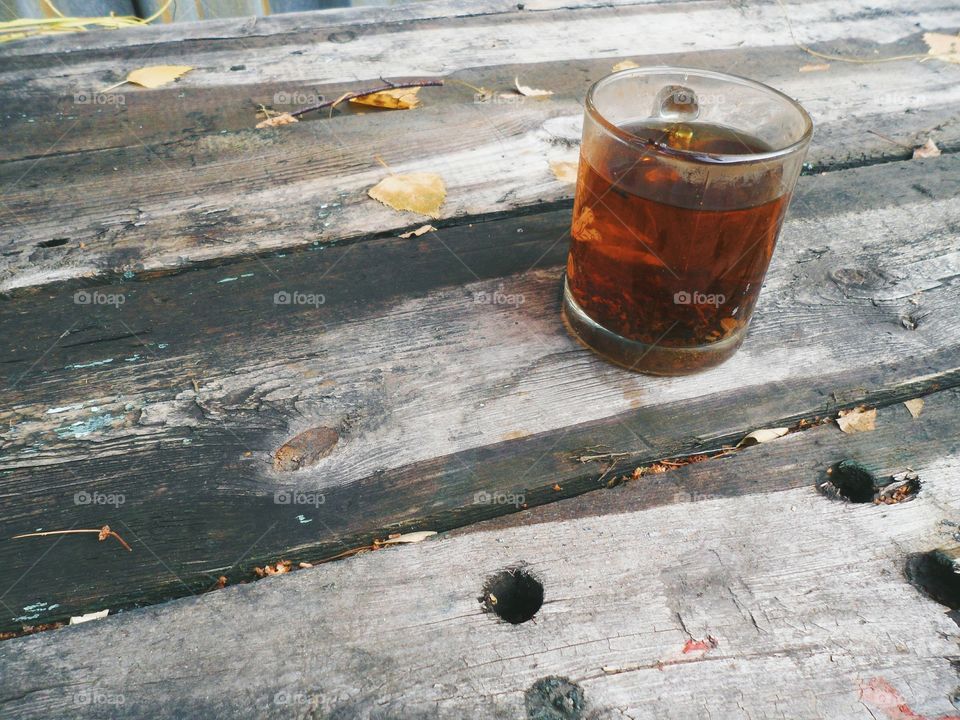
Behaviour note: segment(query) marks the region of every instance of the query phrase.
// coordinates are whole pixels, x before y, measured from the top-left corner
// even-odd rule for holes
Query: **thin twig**
[[[914,149],[913,146],[900,142],[877,131],[871,129],[867,131],[886,141],[912,151]]]
[[[128,551],[132,552],[132,548],[115,532],[110,529],[108,525],[104,525],[101,529],[77,529],[48,531],[28,533],[16,535],[12,539],[72,534],[84,534],[93,533],[98,534],[98,539],[102,542],[108,537],[113,537]]]
[[[347,93],[334,100],[328,101],[294,111],[290,115],[296,118],[311,112],[321,110],[327,107],[333,108],[342,102],[376,93],[397,89],[420,87],[442,86],[444,84],[442,80],[422,80],[403,83],[391,83],[387,80],[385,85],[380,87],[356,92]]]

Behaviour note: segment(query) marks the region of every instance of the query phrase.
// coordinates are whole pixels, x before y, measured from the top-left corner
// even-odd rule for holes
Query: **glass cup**
[[[602,78],[588,91],[564,292],[563,318],[572,336],[607,359],[632,370],[659,375],[682,375],[715,366],[732,356],[743,341],[812,133],[812,122],[805,110],[788,96],[753,80],[705,70],[665,67],[627,69]]]

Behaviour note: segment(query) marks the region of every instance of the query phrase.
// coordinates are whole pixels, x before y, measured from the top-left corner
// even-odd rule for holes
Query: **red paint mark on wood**
[[[912,710],[900,692],[881,677],[877,677],[860,684],[860,700],[885,713],[890,720],[960,720],[960,715],[944,715],[933,717],[919,714]]]
[[[686,642],[681,651],[685,654],[692,652],[701,651],[705,652],[718,647],[718,643],[717,639],[709,635],[703,640],[695,640],[691,638]]]

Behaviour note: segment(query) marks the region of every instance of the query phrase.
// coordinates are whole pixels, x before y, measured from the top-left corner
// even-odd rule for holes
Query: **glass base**
[[[746,335],[746,327],[739,328],[735,333],[717,342],[704,345],[679,348],[653,345],[625,338],[603,327],[590,318],[573,298],[565,277],[564,285],[562,317],[569,333],[583,345],[606,359],[631,371],[664,376],[686,375],[717,366],[732,356],[741,345]]]

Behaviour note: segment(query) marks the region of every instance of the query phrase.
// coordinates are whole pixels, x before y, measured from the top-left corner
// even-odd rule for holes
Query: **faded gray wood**
[[[880,411],[876,432],[845,436],[832,423],[667,474],[680,488],[695,474],[723,486],[751,475],[782,474],[795,477],[795,489],[726,499],[706,492],[687,494],[670,506],[630,510],[631,499],[651,478],[590,497],[590,513],[572,512],[560,520],[529,512],[525,526],[488,530],[372,553],[324,566],[0,645],[0,707],[5,718],[153,717],[510,718],[535,717],[535,684],[552,675],[566,678],[582,695],[583,707],[555,717],[572,719],[755,718],[954,718],[956,625],[941,606],[907,583],[902,573],[907,554],[954,544],[960,499],[956,393],[930,395],[918,420],[901,407]],[[923,483],[918,497],[897,505],[850,504],[826,498],[812,487],[824,467],[842,457],[873,458],[887,446],[900,444],[902,455],[878,461],[877,470],[916,469]],[[478,600],[490,575],[521,563],[543,583],[545,602],[532,621],[511,626],[484,612]]]
[[[576,9],[577,33],[569,33],[571,10],[505,12],[501,6],[443,20],[390,24],[354,31],[348,43],[285,31],[268,34],[252,59],[241,38],[227,46],[186,33],[182,41],[151,46],[151,62],[187,63],[198,68],[169,88],[147,91],[123,88],[131,107],[72,104],[74,92],[93,92],[141,63],[139,46],[126,62],[94,49],[47,58],[51,72],[39,72],[30,48],[46,58],[41,43],[0,48],[0,93],[12,107],[26,107],[4,119],[16,139],[0,169],[6,213],[0,291],[101,274],[171,269],[259,252],[394,231],[423,219],[389,210],[366,196],[366,190],[387,174],[373,156],[380,155],[394,171],[439,171],[449,187],[443,219],[495,212],[524,212],[544,201],[569,201],[573,188],[555,179],[548,162],[575,160],[586,80],[599,78],[643,36],[644,44],[632,58],[640,62],[703,62],[771,82],[807,105],[819,127],[809,160],[820,168],[844,167],[904,155],[905,145],[920,144],[930,135],[948,150],[958,144],[956,117],[960,104],[956,67],[939,61],[862,65],[833,64],[828,72],[799,73],[800,66],[815,60],[794,48],[778,5],[768,4],[749,9],[719,3],[643,4]],[[281,95],[340,95],[347,79],[408,75],[448,75],[505,90],[515,75],[530,83],[551,86],[559,65],[585,56],[551,99],[514,104],[475,105],[471,89],[454,84],[424,94],[428,106],[415,111],[318,120],[269,132],[237,129],[254,125],[253,106]],[[925,51],[921,30],[960,26],[956,7],[935,1],[906,10],[872,4],[870,10],[832,0],[788,6],[798,39],[848,54],[869,45],[884,56]],[[53,243],[55,252],[36,252]],[[43,140],[53,134],[56,148]]]
[[[95,543],[60,543],[57,556],[71,558],[65,569],[39,562],[49,546],[42,541],[0,541],[0,565],[11,580],[4,622],[47,621],[107,604],[124,607],[206,589],[224,572],[233,580],[249,576],[251,566],[292,554],[313,561],[401,528],[454,527],[517,508],[476,503],[476,492],[520,493],[533,505],[557,499],[552,487],[560,478],[570,494],[592,490],[609,467],[576,460],[598,444],[640,462],[734,442],[759,425],[786,424],[864,402],[883,405],[960,382],[956,286],[957,157],[862,168],[802,179],[792,220],[786,225],[747,345],[728,364],[693,378],[653,378],[627,374],[604,363],[569,339],[559,321],[558,293],[568,217],[566,211],[494,221],[499,231],[454,228],[413,240],[381,239],[298,256],[156,278],[147,283],[89,288],[130,298],[119,308],[76,305],[72,288],[14,299],[4,309],[10,328],[32,318],[10,341],[16,353],[4,369],[15,392],[3,419],[3,535],[107,522],[129,531],[138,549],[132,559],[105,552]],[[338,429],[339,442],[315,464],[292,472],[278,471],[273,454],[292,438],[317,427]],[[326,305],[280,312],[271,298],[280,290],[327,293]],[[128,502],[120,508],[76,506],[74,492],[124,493]],[[323,493],[328,503],[319,508],[277,505],[274,492]],[[519,306],[476,302],[499,288],[525,299]],[[544,256],[551,259],[545,268],[527,270]],[[460,260],[484,275],[474,280]],[[419,280],[395,286],[408,273]]]

